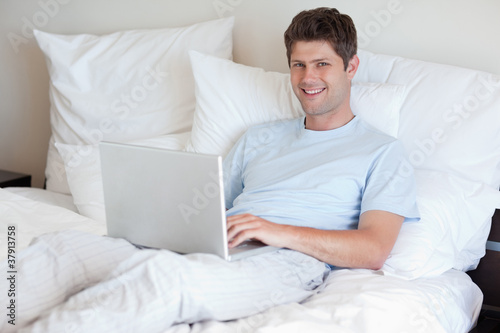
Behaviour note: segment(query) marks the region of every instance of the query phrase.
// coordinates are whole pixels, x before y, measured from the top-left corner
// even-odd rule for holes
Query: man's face
[[[357,66],[353,69],[350,61],[347,70],[344,70],[344,64],[342,58],[337,54],[329,43],[324,41],[299,41],[294,43],[291,54],[290,61],[290,66],[291,82],[294,92],[300,101],[305,113],[310,116],[332,116],[340,112],[346,114],[351,112],[349,104],[350,90],[350,82],[356,71]]]

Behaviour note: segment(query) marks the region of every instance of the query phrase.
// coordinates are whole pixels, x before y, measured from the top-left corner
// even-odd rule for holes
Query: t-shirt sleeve
[[[420,217],[416,201],[416,187],[413,168],[407,159],[402,144],[397,140],[387,144],[370,166],[366,180],[365,186],[362,197],[361,208],[361,214],[366,211],[373,210],[381,210],[404,216],[406,221],[418,221]]]

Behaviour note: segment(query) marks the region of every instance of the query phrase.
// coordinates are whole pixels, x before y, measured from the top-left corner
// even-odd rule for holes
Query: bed
[[[358,53],[361,65],[353,83],[351,106],[356,114],[378,129],[401,140],[406,149],[410,165],[403,166],[396,176],[406,177],[411,167],[415,168],[421,222],[404,224],[397,242],[383,268],[377,271],[356,269],[338,269],[332,272],[323,290],[303,302],[277,306],[256,315],[227,322],[207,321],[189,325],[180,323],[165,332],[461,332],[468,332],[475,326],[483,303],[483,293],[466,272],[475,269],[486,252],[486,244],[495,208],[500,208],[500,169],[500,77],[485,72],[388,55],[378,54],[361,49]],[[51,125],[52,132],[48,152],[45,189],[9,188],[0,190],[1,240],[5,245],[11,231],[16,231],[15,254],[20,257],[33,238],[44,233],[70,229],[105,236],[105,205],[102,192],[98,144],[102,139],[200,153],[225,155],[247,127],[264,122],[299,117],[302,111],[291,90],[288,74],[270,71],[233,62],[233,38],[234,16],[172,28],[129,30],[100,35],[81,34],[69,35],[49,33],[36,29],[34,35],[46,59],[50,77]],[[17,327],[8,324],[9,317],[4,316],[1,331],[11,331],[23,324],[22,312],[16,312]],[[1,255],[5,265],[9,252],[3,249]],[[272,139],[273,133],[263,133],[263,140]]]

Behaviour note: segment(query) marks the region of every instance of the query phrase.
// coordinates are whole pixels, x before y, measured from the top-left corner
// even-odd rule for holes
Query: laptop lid
[[[227,234],[225,219],[225,206],[222,179],[222,158],[218,156],[200,154],[118,143],[100,142],[100,152],[108,236],[124,238],[135,244],[155,248],[162,248],[181,253],[212,253],[228,260]]]

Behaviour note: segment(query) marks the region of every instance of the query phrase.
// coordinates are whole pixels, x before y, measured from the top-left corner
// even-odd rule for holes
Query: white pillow
[[[73,200],[80,214],[101,222],[105,222],[105,212],[103,188],[98,145],[76,145],[57,143],[55,145],[64,160],[69,187],[73,196]],[[182,150],[190,134],[188,131],[184,133],[174,134],[155,137],[142,140],[136,140],[128,143],[144,146],[148,146],[176,150]]]
[[[273,72],[267,72],[262,69],[238,64],[226,59],[222,59],[197,52],[191,51],[190,55],[196,87],[196,106],[191,137],[187,145],[186,149],[193,152],[226,155],[229,150],[248,127],[261,123],[277,120],[294,118],[304,115],[298,100],[292,90],[288,74]],[[351,105],[354,113],[376,128],[393,136],[397,136],[399,121],[399,109],[404,99],[405,93],[405,87],[401,85],[395,85],[360,83],[352,86]]]
[[[402,84],[407,87],[407,96],[401,108],[398,139],[404,144],[413,168],[440,171],[443,178],[433,177],[426,183],[416,184],[428,189],[420,199],[421,212],[427,214],[422,225],[404,225],[398,246],[394,249],[404,253],[403,243],[413,249],[413,254],[396,256],[387,262],[403,275],[412,276],[441,271],[451,267],[463,270],[474,268],[478,260],[485,252],[485,241],[489,232],[491,203],[497,198],[500,185],[500,111],[500,76],[474,70],[358,50],[360,66],[354,80]],[[417,252],[428,262],[418,262]],[[417,237],[411,233],[404,233],[405,229],[413,230]]]
[[[459,176],[432,170],[415,170],[417,189],[417,201],[421,215],[421,221],[404,223],[396,243],[382,270],[386,273],[412,279],[424,276],[438,275],[452,268],[465,271],[476,268],[480,258],[485,255],[485,246],[491,224],[491,218],[496,208],[500,208],[500,192],[496,189],[484,184],[468,180]]]
[[[375,54],[359,49],[360,66],[354,80],[402,84],[407,87],[407,96],[401,108],[398,139],[404,144],[410,161],[415,168],[430,169],[457,174],[469,179],[481,182],[496,188],[500,188],[500,76],[469,69],[386,55]]]
[[[84,34],[76,35],[59,35],[35,30],[34,34],[41,49],[45,54],[50,77],[51,121],[53,142],[82,145],[93,145],[102,140],[119,141],[141,139],[166,134],[186,132],[191,129],[193,112],[195,107],[194,84],[188,51],[195,50],[228,59],[232,59],[232,30],[235,18],[226,18],[179,28],[123,31],[101,36]],[[64,176],[56,175],[63,165],[52,143],[49,150],[46,172],[48,190],[68,192]]]

